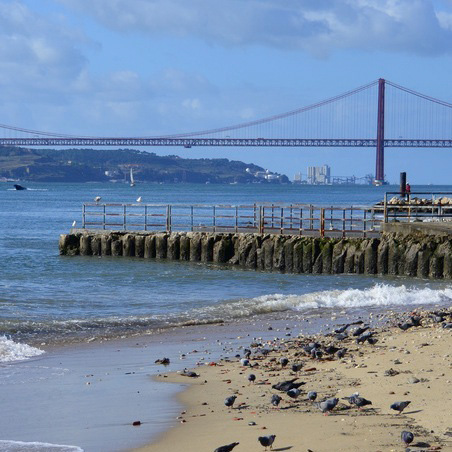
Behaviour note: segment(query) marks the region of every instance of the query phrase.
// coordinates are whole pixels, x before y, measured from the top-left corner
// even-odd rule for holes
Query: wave
[[[45,451],[54,452],[83,452],[83,449],[76,446],[59,445],[47,443],[35,442],[10,441],[8,440],[0,440],[0,451],[15,452],[47,452]]]
[[[41,322],[4,322],[2,326],[10,334],[34,343],[42,339],[53,341],[89,340],[100,337],[110,337],[127,336],[154,331],[162,328],[212,324],[243,319],[253,316],[287,312],[300,313],[310,311],[310,315],[317,310],[394,308],[399,307],[408,308],[423,305],[452,305],[452,286],[441,289],[421,288],[379,284],[366,289],[326,290],[302,294],[270,294],[252,298],[229,300],[198,308],[189,309],[183,312],[177,312],[147,316],[122,316],[85,319],[73,319],[61,321]],[[12,359],[24,359],[24,354],[28,351],[31,357],[43,351],[10,341]],[[0,362],[2,359],[2,346],[5,342],[5,338],[0,343]],[[13,354],[16,349],[20,358],[15,358]]]
[[[9,339],[5,336],[0,336],[0,362],[9,362],[27,359],[36,356],[40,355],[44,353],[44,351],[26,344],[18,342],[14,342],[13,340]]]

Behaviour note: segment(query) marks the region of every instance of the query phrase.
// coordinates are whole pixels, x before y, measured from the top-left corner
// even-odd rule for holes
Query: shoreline
[[[402,430],[410,430],[416,436],[409,450],[452,450],[452,416],[448,409],[452,402],[450,391],[452,361],[449,349],[451,331],[430,323],[429,311],[421,311],[423,326],[410,328],[406,331],[390,325],[407,318],[408,314],[394,313],[386,325],[374,329],[377,344],[356,345],[355,341],[345,340],[344,345],[349,349],[343,359],[311,359],[300,352],[300,344],[315,340],[326,344],[333,338],[323,335],[303,336],[264,342],[265,347],[278,348],[266,357],[261,357],[253,351],[251,358],[252,368],[242,366],[237,358],[219,360],[210,366],[198,366],[193,370],[201,376],[193,379],[173,373],[155,377],[160,381],[187,385],[186,389],[175,396],[183,406],[176,427],[163,433],[150,445],[132,450],[142,452],[185,450],[212,450],[219,446],[236,442],[240,443],[235,450],[262,450],[257,441],[257,436],[276,434],[275,446],[277,450],[311,450],[316,452],[336,450],[341,451],[370,451],[403,450],[400,434]],[[318,390],[318,399],[337,396],[341,400],[330,416],[324,417],[312,403],[306,401],[305,391]],[[298,400],[291,400],[283,393],[271,389],[271,384],[296,377],[306,383]],[[372,401],[372,405],[359,411],[341,398],[356,393]],[[305,362],[303,369],[296,375],[288,368],[281,369],[279,358],[283,355],[289,356],[289,367],[293,360]],[[411,405],[400,416],[388,408],[395,400],[411,400]],[[236,393],[238,408],[228,409],[223,404],[224,397]],[[283,398],[279,410],[271,407],[270,396],[277,393]],[[249,384],[245,376],[252,372],[257,376],[256,384]]]

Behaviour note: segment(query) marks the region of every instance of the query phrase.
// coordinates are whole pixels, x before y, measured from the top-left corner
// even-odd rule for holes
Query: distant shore
[[[178,395],[178,399],[185,406],[178,418],[180,425],[161,436],[158,441],[137,450],[141,452],[190,451],[213,450],[217,447],[235,442],[240,443],[233,451],[264,450],[257,441],[258,436],[276,434],[274,450],[310,451],[372,451],[405,450],[400,437],[402,430],[411,431],[415,436],[409,450],[452,450],[451,377],[452,361],[450,351],[452,330],[441,325],[451,321],[452,310],[449,308],[443,322],[436,323],[429,311],[400,314],[389,314],[387,324],[371,330],[377,342],[373,344],[357,345],[355,336],[338,342],[333,336],[301,336],[294,339],[282,339],[253,344],[250,366],[243,366],[235,353],[243,357],[244,349],[233,350],[224,345],[231,358],[210,363],[193,369],[200,377],[191,378],[175,373],[159,376],[158,380],[176,383],[191,383],[187,390]],[[331,343],[348,349],[342,359],[325,354],[319,359],[308,357],[302,347],[312,342],[319,342],[323,347]],[[306,400],[306,391],[317,391],[319,400],[330,397],[337,397],[341,400],[329,416],[324,416],[312,402]],[[295,400],[271,388],[274,383],[295,378],[304,382],[301,395]],[[341,399],[357,392],[373,403],[360,410]],[[412,402],[401,415],[390,409],[392,403],[407,400]],[[420,317],[420,326],[413,326],[404,331],[395,325],[409,323],[411,315]],[[227,408],[222,401],[233,394],[238,396],[233,409]],[[270,404],[271,394],[278,394],[283,398],[278,409]],[[303,369],[295,374],[291,369],[291,364],[303,362]],[[279,361],[282,356],[289,358],[289,364],[283,369]],[[255,383],[250,384],[246,378],[252,373],[256,375]],[[263,356],[261,349],[272,350],[267,356]]]

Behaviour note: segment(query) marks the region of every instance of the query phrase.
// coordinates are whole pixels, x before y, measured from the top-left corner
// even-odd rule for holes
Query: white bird
[[[135,200],[139,203],[143,202],[142,201],[142,197],[140,196]]]
[[[99,196],[96,196],[94,199],[94,201],[97,203],[101,201],[99,200],[103,199]]]
[[[76,228],[76,221],[74,220],[72,224],[73,229],[75,226]]]

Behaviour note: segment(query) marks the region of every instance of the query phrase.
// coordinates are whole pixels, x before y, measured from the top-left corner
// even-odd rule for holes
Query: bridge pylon
[[[384,180],[384,127],[385,123],[384,119],[385,109],[385,79],[380,78],[378,82],[378,102],[377,125],[377,133],[376,156],[376,165],[374,185],[383,185],[385,181]]]

